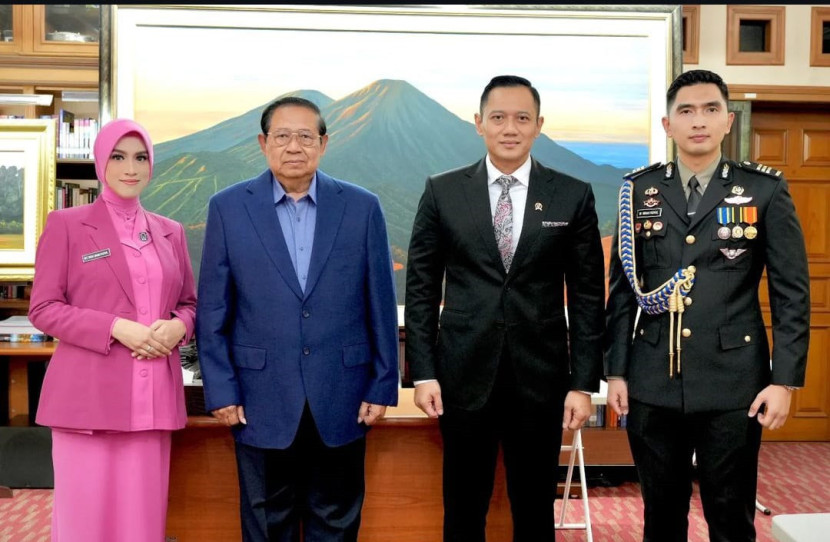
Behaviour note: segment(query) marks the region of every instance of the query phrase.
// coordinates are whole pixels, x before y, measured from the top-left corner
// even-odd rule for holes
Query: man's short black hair
[[[494,88],[503,87],[512,87],[523,86],[529,89],[533,97],[536,107],[537,118],[540,114],[540,96],[537,90],[532,85],[529,80],[519,76],[511,75],[501,75],[492,78],[485,88],[481,96],[480,105],[480,115],[484,115],[484,109],[487,103],[490,93]]]
[[[719,89],[726,103],[728,103],[729,97],[728,87],[719,75],[709,70],[691,70],[681,74],[672,82],[667,91],[666,97],[667,99],[667,111],[670,112],[675,100],[677,94],[681,88],[701,84],[715,84]]]
[[[261,127],[263,134],[267,136],[270,129],[270,124],[273,113],[276,109],[285,106],[295,106],[304,107],[316,113],[318,120],[318,130],[320,137],[326,134],[327,127],[320,110],[316,104],[306,99],[294,96],[288,96],[276,100],[268,105],[262,112],[261,121]]]

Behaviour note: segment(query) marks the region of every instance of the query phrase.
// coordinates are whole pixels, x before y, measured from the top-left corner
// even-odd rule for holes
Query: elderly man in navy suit
[[[317,168],[327,144],[326,125],[318,108],[307,100],[288,96],[272,103],[263,111],[258,141],[270,167],[256,178],[232,185],[210,199],[199,287],[197,338],[207,406],[217,418],[232,428],[236,443],[243,539],[247,542],[288,541],[306,540],[356,541],[364,492],[365,433],[382,416],[387,406],[398,403],[398,324],[392,265],[384,218],[377,197],[364,189],[329,176]]]

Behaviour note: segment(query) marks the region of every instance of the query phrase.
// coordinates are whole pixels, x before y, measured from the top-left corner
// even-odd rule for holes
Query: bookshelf
[[[0,100],[0,117],[4,115],[28,119],[36,119],[46,116],[60,116],[62,110],[73,113],[76,119],[98,119],[99,51],[98,41],[100,29],[99,7],[94,5],[43,5],[13,4],[0,7],[0,93],[13,96],[7,103]],[[93,164],[90,159],[64,158],[59,155],[56,161],[56,182],[68,182],[78,185],[78,192],[98,189]],[[7,286],[23,286],[22,296],[0,296],[0,320],[14,315],[25,314],[28,310],[28,291],[32,282],[0,282],[0,292]],[[48,97],[48,106],[34,103],[11,103],[26,96]],[[59,147],[67,146],[59,142]]]

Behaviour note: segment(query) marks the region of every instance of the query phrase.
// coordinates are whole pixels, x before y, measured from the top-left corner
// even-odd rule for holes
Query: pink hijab
[[[102,186],[102,197],[108,202],[121,206],[138,205],[138,198],[130,199],[120,198],[108,185],[106,178],[106,169],[111,153],[121,139],[127,135],[134,135],[139,137],[144,143],[147,149],[150,167],[150,178],[152,178],[153,166],[153,146],[148,133],[140,124],[128,119],[115,119],[106,124],[99,132],[94,144],[95,169],[97,177]]]

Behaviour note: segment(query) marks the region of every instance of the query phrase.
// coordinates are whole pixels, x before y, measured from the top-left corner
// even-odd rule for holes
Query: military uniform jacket
[[[758,164],[723,160],[715,171],[691,220],[686,216],[686,197],[675,164],[656,164],[626,177],[633,181],[631,216],[634,223],[636,269],[643,293],[659,287],[681,268],[696,267],[696,281],[686,300],[680,326],[680,375],[669,376],[669,340],[677,341],[678,328],[671,337],[669,312],[653,315],[638,310],[637,298],[625,274],[618,252],[619,238],[615,235],[609,267],[609,298],[607,308],[606,375],[626,377],[630,397],[648,404],[693,412],[747,408],[760,390],[769,384],[803,386],[809,335],[809,279],[803,235],[787,185],[779,172]],[[772,357],[763,321],[758,292],[763,269],[767,268],[769,297],[772,314]]]

